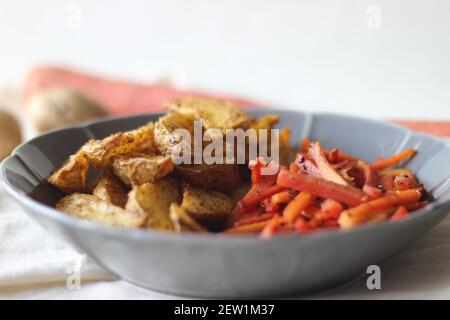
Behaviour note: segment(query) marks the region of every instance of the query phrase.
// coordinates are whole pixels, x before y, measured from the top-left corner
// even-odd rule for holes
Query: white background
[[[133,1],[51,0],[30,1],[20,0],[0,0],[0,85],[14,85],[20,83],[30,66],[43,62],[63,64],[102,74],[147,82],[167,76],[174,78],[180,85],[242,95],[285,108],[342,112],[373,117],[396,117],[450,119],[450,1],[446,0],[340,0],[283,1],[241,0],[212,1],[206,0]],[[367,27],[369,5],[377,5],[381,10],[381,25],[379,31]],[[80,10],[79,28],[73,26],[73,15]]]

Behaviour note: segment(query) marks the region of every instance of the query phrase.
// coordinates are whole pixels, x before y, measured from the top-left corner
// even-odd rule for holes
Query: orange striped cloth
[[[235,97],[216,95],[206,92],[187,90],[182,90],[165,85],[157,84],[144,85],[130,82],[104,78],[98,76],[69,69],[52,66],[41,66],[31,70],[28,75],[22,88],[22,97],[23,105],[27,105],[27,101],[37,93],[53,88],[66,88],[78,91],[96,100],[105,106],[110,113],[114,115],[120,115],[153,111],[161,111],[164,102],[180,97],[191,96],[223,98],[244,105],[252,107],[263,107],[264,104]],[[450,121],[425,121],[391,120],[393,122],[407,127],[413,130],[433,134],[442,137],[450,137]]]

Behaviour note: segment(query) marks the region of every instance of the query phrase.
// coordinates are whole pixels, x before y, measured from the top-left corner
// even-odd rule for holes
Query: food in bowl
[[[417,209],[425,207],[432,199],[410,169],[396,167],[414,156],[416,150],[408,149],[393,156],[368,163],[337,149],[326,150],[320,142],[303,139],[299,150],[290,145],[290,131],[287,127],[277,131],[271,131],[280,119],[277,115],[266,115],[257,119],[250,116],[241,108],[231,103],[217,100],[189,98],[178,100],[168,105],[171,112],[135,130],[115,133],[101,140],[90,140],[46,179],[49,183],[69,194],[56,203],[56,208],[78,218],[129,228],[144,228],[177,232],[213,232],[226,235],[239,234],[259,234],[264,238],[287,233],[305,233],[325,229],[349,229],[367,223],[400,219]],[[191,136],[195,136],[197,120],[201,121],[201,129],[214,130],[221,138],[210,138],[215,147],[226,144],[221,135],[231,130],[257,130],[256,141],[268,150],[276,143],[279,147],[278,161],[273,160],[264,153],[253,154],[246,149],[243,159],[244,163],[228,161],[228,147],[214,149],[213,157],[225,160],[218,163],[179,163],[173,159],[174,152],[181,144],[188,149],[182,149],[183,158],[195,159],[195,138],[185,145],[175,133],[181,128]],[[100,174],[100,178],[91,181],[89,175],[90,169]],[[206,151],[211,146],[200,140],[200,151]],[[265,137],[260,130],[270,130]],[[232,152],[235,156],[240,151],[233,148]]]

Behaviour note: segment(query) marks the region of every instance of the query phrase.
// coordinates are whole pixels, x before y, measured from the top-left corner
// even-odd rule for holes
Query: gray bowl
[[[322,231],[307,235],[281,235],[269,240],[261,240],[253,236],[240,236],[226,237],[214,235],[188,234],[171,234],[153,231],[120,229],[75,219],[52,208],[55,203],[63,194],[45,182],[44,178],[90,138],[102,138],[116,131],[133,129],[149,121],[158,118],[161,114],[143,115],[120,118],[108,118],[85,125],[67,128],[47,133],[21,145],[1,165],[1,179],[8,193],[19,203],[26,212],[48,231],[71,245],[126,281],[148,288],[167,293],[189,296],[213,298],[246,298],[287,296],[325,289],[348,281],[365,271],[368,265],[375,264],[394,255],[406,247],[446,216],[450,209],[450,147],[446,142],[427,135],[415,133],[397,126],[380,122],[332,114],[309,114],[276,110],[251,111],[255,116],[267,113],[279,113],[283,120],[281,126],[287,125],[291,126],[297,144],[303,135],[319,140],[327,147],[336,147],[368,161],[373,161],[376,157],[389,155],[410,146],[418,149],[418,154],[408,164],[436,199],[433,204],[396,223],[385,222],[363,226],[350,231]]]

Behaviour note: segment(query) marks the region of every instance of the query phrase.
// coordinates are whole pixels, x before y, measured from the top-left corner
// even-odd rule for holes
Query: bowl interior
[[[308,114],[294,111],[266,110],[248,111],[253,115],[257,116],[268,113],[275,113],[280,115],[282,120],[278,127],[289,126],[292,130],[292,143],[297,146],[303,137],[321,141],[326,148],[337,148],[370,162],[381,156],[387,156],[409,147],[413,147],[418,150],[418,154],[405,165],[414,171],[427,190],[431,191],[437,202],[443,202],[450,199],[450,166],[446,165],[450,158],[450,147],[446,142],[427,135],[415,133],[397,126],[376,121],[331,114]],[[105,137],[114,132],[133,129],[158,118],[161,114],[131,116],[123,118],[108,118],[91,123],[84,126],[73,127],[54,131],[35,138],[17,148],[11,157],[5,160],[2,166],[2,174],[7,184],[20,193],[25,194],[42,203],[52,206],[62,197],[63,193],[45,182],[46,177],[89,139]]]

